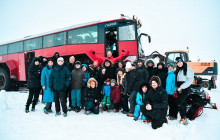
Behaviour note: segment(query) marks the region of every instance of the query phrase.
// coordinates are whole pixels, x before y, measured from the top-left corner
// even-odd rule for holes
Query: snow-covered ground
[[[68,112],[68,116],[65,118],[62,116],[55,117],[55,113],[46,115],[43,111],[44,104],[39,103],[36,107],[36,112],[24,113],[25,104],[28,96],[28,93],[14,92],[10,92],[0,91],[0,140],[59,140],[63,139],[82,140],[94,139],[97,140],[118,140],[116,139],[125,140],[123,139],[130,140],[151,139],[176,140],[174,139],[183,140],[220,140],[220,111],[212,109],[204,109],[204,113],[194,121],[190,121],[189,125],[185,126],[178,123],[178,120],[169,122],[168,124],[164,124],[163,127],[156,130],[153,130],[149,124],[142,123],[141,121],[134,121],[134,120],[121,113],[107,112],[101,113],[98,115],[84,115],[82,110],[80,113]],[[209,91],[213,103],[215,101],[220,108],[220,89]],[[53,111],[55,111],[53,103]]]

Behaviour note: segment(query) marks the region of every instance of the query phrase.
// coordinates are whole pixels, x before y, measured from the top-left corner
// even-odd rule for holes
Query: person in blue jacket
[[[169,64],[168,67],[168,74],[166,80],[166,90],[168,94],[168,98],[169,112],[168,119],[171,120],[176,120],[177,118],[177,108],[175,102],[176,104],[176,98],[174,94],[175,92],[176,94],[175,78],[176,77],[175,74],[174,66],[173,64]]]
[[[140,87],[139,86],[139,91],[136,96],[136,103],[134,115],[134,119],[135,121],[138,120],[138,119],[140,115],[141,109],[140,111],[140,106],[143,105],[144,105],[143,100],[144,99],[149,88],[149,84],[147,83],[142,83]],[[141,119],[142,120],[146,120],[145,116],[142,114]]]
[[[111,95],[110,97],[111,93],[111,87],[110,83],[111,79],[108,78],[108,80],[107,78],[103,87],[103,91],[102,91],[104,98],[103,96],[102,103],[102,110],[106,110],[109,111],[110,110],[111,100]]]
[[[54,66],[53,65],[53,60],[51,59],[49,59],[46,67],[43,68],[41,75],[41,85],[44,93],[43,96],[43,102],[47,104],[46,105],[44,108],[44,112],[45,114],[52,113],[51,106],[52,108],[52,102],[54,102],[54,94],[51,90],[49,86],[49,81],[50,75],[52,71]]]

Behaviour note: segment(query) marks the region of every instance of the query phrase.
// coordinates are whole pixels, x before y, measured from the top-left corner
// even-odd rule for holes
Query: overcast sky
[[[1,43],[16,39],[23,38],[24,36],[37,34],[77,24],[99,20],[109,20],[119,18],[121,13],[123,13],[131,17],[135,14],[138,18],[142,20],[143,25],[141,31],[150,35],[152,39],[152,43],[149,44],[145,43],[144,50],[147,55],[156,50],[163,54],[168,50],[185,49],[188,45],[190,49],[189,57],[194,61],[197,60],[198,55],[203,61],[217,60],[219,63],[220,57],[220,36],[219,38],[220,30],[220,0],[142,0],[110,0],[108,1],[102,0],[28,0],[0,0],[0,43]]]

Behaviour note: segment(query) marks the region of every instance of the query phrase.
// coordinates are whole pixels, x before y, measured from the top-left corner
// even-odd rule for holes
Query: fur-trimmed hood
[[[98,83],[96,79],[94,78],[90,78],[87,83],[87,87],[90,88],[90,82],[93,81],[96,83],[96,87],[98,87]]]
[[[149,60],[146,60],[144,64],[146,68],[148,68],[148,64],[151,63],[152,63],[154,68],[155,64],[153,60],[151,59],[147,59]]]
[[[157,76],[152,76],[149,82],[150,86],[152,85],[152,81],[156,80],[158,84],[158,87],[162,86],[161,85],[161,79]]]

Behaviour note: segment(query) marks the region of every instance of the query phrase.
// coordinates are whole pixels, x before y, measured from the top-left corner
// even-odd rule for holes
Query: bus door
[[[119,56],[118,47],[118,33],[117,28],[113,27],[115,28],[105,28],[105,57],[108,51],[111,51],[113,56],[114,57],[115,57]]]

